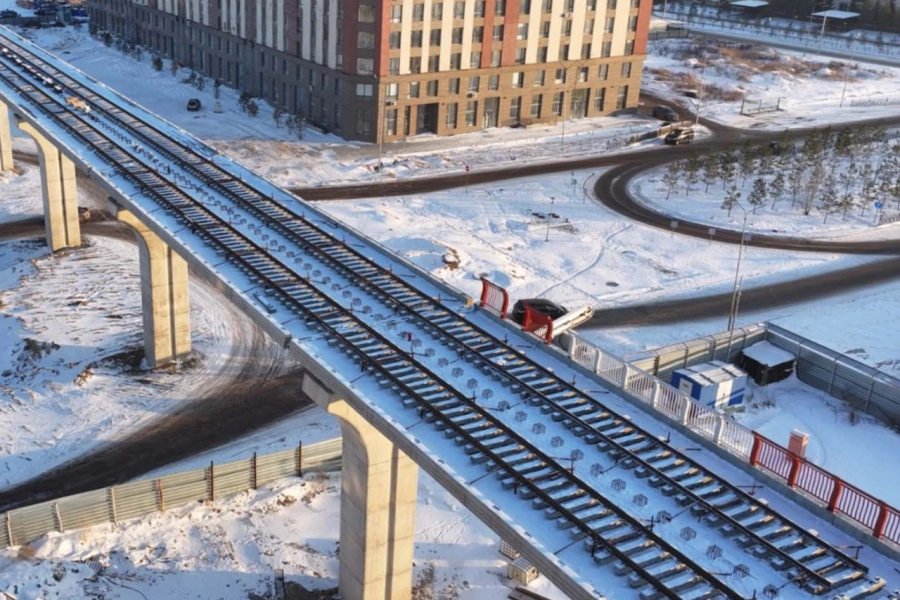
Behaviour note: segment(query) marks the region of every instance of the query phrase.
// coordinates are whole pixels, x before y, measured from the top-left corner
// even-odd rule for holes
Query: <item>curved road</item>
[[[301,392],[302,376],[297,372],[286,372],[278,356],[263,350],[271,342],[261,330],[254,326],[249,338],[235,340],[228,366],[216,375],[200,397],[180,400],[183,407],[80,457],[20,484],[0,491],[0,512],[47,499],[101,488],[125,482],[148,472],[216,447],[270,425],[312,405],[312,401]],[[106,214],[91,212],[95,219],[81,225],[84,235],[132,240],[135,236],[129,228],[115,221],[103,220]],[[0,241],[44,236],[44,218],[36,217],[0,225]],[[243,360],[260,355],[266,360]]]

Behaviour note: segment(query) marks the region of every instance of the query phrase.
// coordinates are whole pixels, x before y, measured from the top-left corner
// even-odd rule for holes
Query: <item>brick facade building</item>
[[[88,0],[93,25],[148,48],[294,113],[345,138],[374,142],[389,141],[424,132],[446,135],[492,127],[556,122],[565,119],[599,116],[636,106],[647,40],[651,0]]]

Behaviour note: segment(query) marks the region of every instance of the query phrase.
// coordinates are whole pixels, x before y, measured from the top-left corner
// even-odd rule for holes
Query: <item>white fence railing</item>
[[[680,423],[732,453],[748,459],[753,443],[753,436],[751,431],[657,378],[585,341],[574,334],[570,334],[569,358],[599,375],[605,380],[642,401],[649,407]]]
[[[306,471],[324,471],[338,467],[342,452],[341,437],[314,444],[300,445],[293,449],[246,459],[179,473],[134,482],[57,499],[0,514],[0,548],[26,544],[52,531],[63,532],[110,522],[114,523],[182,506],[199,501],[213,501],[291,476],[297,476]]]

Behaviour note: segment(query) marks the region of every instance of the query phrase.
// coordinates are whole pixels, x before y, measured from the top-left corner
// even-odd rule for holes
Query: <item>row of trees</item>
[[[130,42],[119,36],[114,36],[108,31],[100,29],[92,23],[89,27],[89,32],[92,38],[102,41],[106,47],[114,47],[125,55],[141,61],[145,52],[141,45]],[[277,128],[285,127],[290,134],[302,139],[304,130],[305,120],[302,116],[298,115],[287,114],[281,107],[275,107],[273,111],[273,120]],[[240,110],[252,117],[256,117],[259,112],[259,104],[248,92],[242,92],[237,103]],[[189,75],[180,82],[191,85],[199,91],[203,91],[208,83],[206,79],[191,68]],[[166,67],[163,58],[157,54],[152,54],[151,65],[157,72],[161,72]],[[182,67],[176,60],[170,60],[169,69],[172,75],[176,76]],[[214,82],[217,99],[219,90],[223,82],[218,78]]]
[[[894,201],[900,210],[900,143],[890,138],[882,126],[866,129],[816,130],[796,146],[783,135],[781,140],[769,146],[756,146],[749,143],[715,154],[699,155],[692,153],[686,160],[670,163],[663,177],[668,199],[673,191],[682,190],[687,195],[700,184],[708,194],[710,187],[721,184],[723,195],[722,207],[730,214],[738,202],[744,199],[753,212],[770,202],[773,210],[778,202],[789,199],[792,207],[799,207],[807,217],[817,208],[823,214],[825,222],[832,213],[842,213],[844,220],[853,209],[859,209],[864,217],[868,208],[880,201],[884,207]]]

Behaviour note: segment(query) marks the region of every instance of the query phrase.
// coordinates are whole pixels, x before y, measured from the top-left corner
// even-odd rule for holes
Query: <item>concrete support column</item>
[[[12,139],[9,118],[9,113],[8,108],[4,103],[0,102],[0,171],[8,171],[13,169]]]
[[[341,399],[328,405],[328,411],[339,418],[343,437],[339,590],[343,600],[409,600],[411,596],[418,467],[412,460]]]
[[[18,121],[18,127],[35,139],[37,143],[41,170],[43,202],[47,242],[53,252],[63,248],[80,246],[81,242],[76,187],[76,174],[74,164],[28,122]]]
[[[117,219],[127,223],[135,229],[140,258],[140,262],[145,358],[151,369],[160,366],[187,355],[191,350],[189,311],[188,267],[186,261],[177,254],[151,230],[127,210],[118,209]]]

